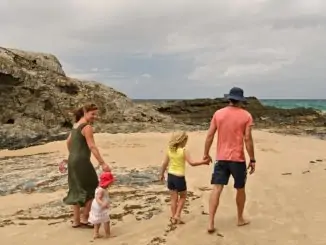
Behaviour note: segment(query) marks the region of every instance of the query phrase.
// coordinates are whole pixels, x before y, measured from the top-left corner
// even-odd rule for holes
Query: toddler
[[[181,219],[181,215],[184,205],[186,201],[187,188],[185,176],[185,162],[187,162],[192,166],[209,165],[210,159],[203,160],[199,161],[194,161],[191,159],[189,151],[185,149],[188,139],[188,135],[184,132],[176,134],[174,134],[171,138],[168,149],[163,162],[162,167],[160,178],[163,182],[165,172],[168,167],[167,186],[170,191],[171,199],[171,216],[170,221],[174,224],[185,224]]]
[[[114,182],[114,178],[111,172],[109,171],[104,171],[100,176],[99,186],[95,191],[95,197],[92,203],[91,208],[89,219],[89,223],[94,224],[94,239],[100,238],[101,237],[99,233],[99,231],[101,224],[103,224],[106,238],[110,237],[110,221],[109,212],[110,204],[109,195],[107,190],[110,185]]]

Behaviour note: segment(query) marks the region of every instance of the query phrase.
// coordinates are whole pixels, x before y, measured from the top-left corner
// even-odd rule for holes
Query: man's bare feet
[[[239,219],[237,225],[238,226],[245,226],[250,224],[250,221],[248,220],[243,219]]]
[[[212,227],[209,227],[207,230],[208,233],[211,234],[215,233],[216,232],[216,228]]]

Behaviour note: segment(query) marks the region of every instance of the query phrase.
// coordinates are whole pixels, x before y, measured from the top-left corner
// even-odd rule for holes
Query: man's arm
[[[214,139],[214,138],[217,128],[215,120],[215,116],[213,116],[213,118],[211,120],[210,126],[208,130],[205,142],[204,154],[204,158],[205,157],[209,156],[209,152]]]
[[[244,140],[247,152],[251,161],[255,161],[254,146],[252,134],[253,118],[252,120],[251,114],[246,125],[245,132]]]

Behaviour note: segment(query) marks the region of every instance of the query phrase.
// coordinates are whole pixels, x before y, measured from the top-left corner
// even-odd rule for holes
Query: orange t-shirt
[[[216,111],[211,121],[211,125],[217,127],[217,145],[216,160],[220,160],[241,162],[245,162],[244,145],[244,136],[246,128],[253,125],[253,120],[251,114],[247,111],[241,108],[232,106],[228,106]]]

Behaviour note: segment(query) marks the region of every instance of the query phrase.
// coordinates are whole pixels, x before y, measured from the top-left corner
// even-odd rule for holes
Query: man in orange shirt
[[[238,216],[238,226],[248,225],[250,222],[244,219],[243,214],[246,198],[245,187],[247,175],[247,169],[244,151],[244,146],[245,144],[250,160],[248,167],[250,171],[249,174],[255,173],[255,161],[253,140],[251,130],[253,124],[253,120],[250,113],[240,107],[241,103],[246,101],[242,88],[233,87],[226,97],[229,101],[229,105],[221,109],[216,111],[211,121],[205,144],[204,159],[211,158],[209,153],[214,137],[215,133],[217,133],[217,145],[216,160],[212,176],[211,183],[213,185],[213,189],[211,193],[209,204],[209,221],[208,232],[211,233],[215,232],[214,220],[219,201],[224,185],[227,185],[229,180],[230,175],[232,175],[234,182],[234,187],[237,191],[236,200]]]

